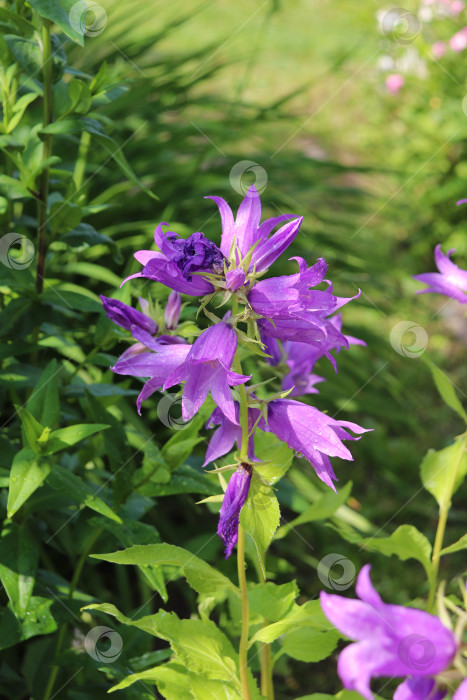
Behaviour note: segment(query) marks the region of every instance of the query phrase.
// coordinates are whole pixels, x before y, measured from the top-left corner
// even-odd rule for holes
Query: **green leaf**
[[[319,520],[323,520],[331,516],[348,500],[352,486],[352,482],[348,482],[345,487],[336,493],[331,491],[325,494],[309,507],[300,515],[296,518],[282,526],[276,533],[275,538],[280,539],[289,533],[289,531],[302,524]]]
[[[452,496],[461,485],[467,473],[467,455],[464,439],[458,439],[451,445],[439,451],[429,450],[425,456],[420,467],[422,483],[426,490],[432,494],[438,503],[440,507],[449,508]]]
[[[467,549],[467,534],[464,534],[459,540],[452,544],[442,549],[440,553],[442,555],[454,553],[462,550]]]
[[[15,455],[11,470],[9,484],[8,502],[7,507],[8,517],[12,517],[34,492],[41,486],[51,469],[50,464],[42,459],[30,448],[24,448]]]
[[[444,402],[452,409],[467,423],[467,414],[460,401],[455,391],[453,384],[445,373],[433,363],[427,357],[423,356],[424,360],[430,369],[437,389]]]
[[[256,642],[261,641],[269,644],[288,632],[288,631],[304,627],[327,631],[334,630],[334,628],[322,611],[319,600],[313,600],[301,605],[294,604],[291,610],[283,619],[268,625],[258,630],[250,640],[249,647]]]
[[[292,463],[294,454],[292,450],[283,442],[278,439],[273,433],[269,433],[258,430],[255,435],[255,450],[258,457],[264,464],[255,465],[255,471],[267,482],[272,486],[284,476]]]
[[[367,550],[372,551],[379,552],[386,556],[395,555],[403,561],[413,558],[420,562],[423,566],[431,583],[433,572],[431,560],[431,554],[432,548],[430,543],[427,538],[412,525],[402,525],[396,529],[394,533],[389,537],[379,538],[374,537],[363,540],[362,544]]]
[[[52,454],[71,446],[87,438],[96,433],[107,429],[110,425],[98,424],[79,424],[52,431],[43,453],[44,455]]]
[[[38,442],[44,432],[44,426],[40,423],[34,417],[26,408],[19,406],[15,406],[16,409],[22,423],[23,435],[23,443],[27,442],[33,451],[37,453],[41,452],[43,448]]]
[[[53,633],[57,628],[57,624],[50,610],[54,602],[52,599],[38,596],[31,596],[28,607],[27,614],[22,621],[19,621],[13,613],[9,605],[1,610],[0,615],[0,650],[6,649],[32,637]]]
[[[100,233],[89,224],[85,223],[80,223],[72,230],[61,237],[61,240],[71,247],[83,249],[102,244],[108,245],[113,251],[117,252],[118,248],[112,239]]]
[[[167,441],[162,449],[162,454],[165,460],[172,470],[178,469],[193,452],[194,447],[205,438],[197,436],[202,425],[202,419],[195,419],[185,427],[183,424],[179,425],[180,429],[175,431],[173,436]]]
[[[85,22],[84,17],[87,10],[87,4],[82,0],[30,0],[30,4],[39,15],[55,23],[68,37],[81,46],[84,46],[84,38]]]
[[[132,169],[122,151],[122,146],[119,146],[116,141],[104,134],[101,134],[93,130],[91,132],[94,138],[115,161],[123,173],[129,180],[135,184],[144,192],[154,200],[158,201],[159,199],[152,191],[141,182]]]
[[[95,558],[119,564],[143,566],[152,565],[164,565],[178,567],[180,575],[185,576],[190,586],[200,594],[209,593],[219,590],[229,590],[239,595],[238,588],[225,576],[189,551],[177,546],[163,543],[151,545],[135,545],[123,551],[107,554],[99,554],[91,555]]]
[[[80,223],[82,216],[82,211],[80,207],[70,202],[64,201],[54,201],[50,207],[48,215],[48,220],[51,231],[55,234],[66,234],[76,228]]]
[[[174,495],[183,493],[209,495],[220,493],[218,489],[218,482],[214,483],[208,476],[185,464],[177,469],[170,477],[170,480],[165,483],[161,482],[157,483],[149,482],[140,487],[140,492],[146,496],[157,497]],[[162,479],[163,474],[162,469],[159,473]]]
[[[259,584],[253,584],[248,591],[248,595],[251,611],[262,616],[270,621],[275,622],[283,618],[290,612],[299,593],[295,580],[288,583],[279,585],[272,582],[268,582]]]
[[[289,630],[283,640],[282,652],[295,659],[305,662],[318,662],[328,657],[334,651],[341,636],[337,631],[333,630],[329,631],[319,630],[307,627],[299,627],[301,628]]]
[[[120,524],[102,518],[91,518],[91,524],[97,527],[100,527],[113,534],[124,547],[128,547],[139,544],[152,544],[155,542],[160,542],[160,537],[158,531],[152,526],[136,521],[125,520]],[[148,583],[152,589],[157,591],[165,602],[168,600],[163,574],[160,565],[140,565],[139,568]]]
[[[13,607],[14,612],[19,618],[23,618],[26,614],[33,589],[37,567],[39,550],[31,534],[24,525],[19,526],[14,523],[5,522],[0,539],[0,578]]]
[[[4,39],[8,47],[19,65],[24,71],[28,75],[37,79],[42,80],[42,55],[39,45],[36,41],[20,37],[16,35],[5,35]]]
[[[0,22],[6,22],[4,23],[12,22],[17,25],[17,26],[26,36],[30,36],[34,33],[35,29],[34,25],[17,13],[7,8],[0,7]]]
[[[13,108],[12,116],[8,122],[7,133],[10,133],[14,130],[21,120],[29,104],[30,104],[40,95],[36,92],[31,92],[24,95],[18,99]]]
[[[279,504],[272,488],[259,481],[259,479],[252,478],[247,499],[241,511],[240,518],[240,523],[245,530],[252,538],[261,557],[267,549],[278,527],[280,520],[280,511]]]
[[[58,387],[58,375],[63,366],[59,366],[54,358],[43,371],[35,388],[27,403],[27,408],[31,415],[38,420],[41,424],[51,427],[55,426],[59,422],[60,416],[60,411]]]
[[[53,469],[47,477],[47,483],[53,488],[62,492],[68,497],[84,506],[86,506],[106,517],[117,522],[122,522],[120,517],[100,498],[94,493],[93,489],[84,482],[80,477],[68,470],[56,464]]]

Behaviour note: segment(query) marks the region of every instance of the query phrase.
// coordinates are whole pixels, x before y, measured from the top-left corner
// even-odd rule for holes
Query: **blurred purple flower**
[[[370,686],[371,678],[384,676],[411,677],[409,681],[402,683],[394,696],[397,700],[428,700],[428,696],[423,692],[434,690],[434,684],[418,682],[414,679],[433,676],[447,668],[456,652],[456,642],[453,633],[443,625],[439,618],[420,610],[384,603],[371,584],[369,565],[365,565],[358,576],[356,592],[360,600],[351,599],[321,591],[320,597],[322,610],[326,616],[341,633],[356,641],[341,651],[338,662],[338,674],[345,688],[357,691],[368,700],[372,700],[373,696]]]
[[[433,679],[428,676],[411,676],[398,686],[393,696],[393,700],[441,700],[446,696],[446,691],[439,689]]]
[[[165,310],[164,317],[165,325],[168,330],[175,330],[178,324],[179,319],[181,310],[181,297],[179,292],[173,291],[169,294],[168,301]]]
[[[235,411],[236,423],[232,423],[219,408],[215,409],[206,425],[208,429],[219,426],[212,436],[208,445],[206,453],[206,458],[203,466],[230,452],[236,442],[239,449],[241,445],[242,432],[239,422],[239,404],[235,401]],[[250,408],[248,413],[249,423],[249,433],[252,429],[260,414],[260,410]],[[254,436],[252,435],[249,440],[248,458],[252,461],[257,461],[254,452]]]
[[[240,375],[230,370],[237,346],[237,336],[235,330],[228,324],[221,322],[204,331],[193,344],[184,362],[171,371],[164,383],[164,390],[185,381],[182,403],[182,416],[184,421],[190,420],[200,408],[210,391],[213,399],[224,414],[232,423],[236,423],[235,408],[229,385],[234,386],[247,382],[250,376]]]
[[[467,271],[463,270],[455,265],[450,259],[450,255],[456,251],[453,249],[449,250],[446,256],[441,250],[441,246],[439,243],[435,249],[435,262],[439,272],[437,273],[424,273],[414,276],[415,279],[428,285],[428,289],[418,290],[416,294],[433,293],[438,293],[457,300],[461,303],[467,303],[467,295],[463,292],[467,292]]]
[[[315,408],[308,405],[294,400],[284,399],[272,400],[268,405],[268,412],[267,429],[293,449],[300,453],[309,460],[319,478],[335,491],[333,480],[337,480],[330,462],[329,458],[334,456],[353,461],[351,453],[343,444],[342,439],[355,440],[360,439],[349,434],[345,429],[346,427],[358,435],[369,431],[352,422],[336,420]]]
[[[467,678],[461,682],[461,683],[453,695],[452,700],[466,700],[467,698]],[[438,700],[438,698],[435,698],[435,700]]]
[[[222,225],[221,251],[226,258],[230,256],[232,249],[238,248],[240,256],[244,258],[252,247],[256,245],[252,255],[249,271],[261,272],[267,269],[287,248],[291,244],[298,232],[303,217],[295,218],[290,213],[271,218],[260,224],[261,214],[261,204],[259,195],[254,185],[251,185],[238,210],[235,221],[231,208],[223,198],[215,196],[205,197],[214,200],[218,206],[221,217]],[[283,226],[271,236],[272,232],[276,225],[290,219],[294,220]]]
[[[240,465],[231,477],[225,493],[220,512],[218,527],[217,531],[225,546],[225,558],[229,558],[238,539],[238,530],[240,514],[242,508],[247,498],[252,476],[252,469],[250,465]]]

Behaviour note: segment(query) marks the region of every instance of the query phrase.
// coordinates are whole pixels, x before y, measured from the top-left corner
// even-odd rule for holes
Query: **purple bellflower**
[[[446,255],[442,253],[440,243],[435,248],[434,259],[439,272],[435,273],[424,273],[414,276],[415,279],[427,285],[428,289],[418,290],[416,294],[433,293],[438,293],[457,300],[461,303],[467,303],[467,271],[463,270],[454,264],[450,259],[451,254],[455,252],[455,249],[450,249]]]
[[[225,558],[227,559],[231,554],[235,545],[238,540],[238,532],[240,513],[243,506],[247,498],[252,476],[252,470],[251,465],[245,464],[241,464],[231,477],[225,493],[221,508],[217,533],[224,543],[225,547]]]
[[[209,196],[218,206],[222,224],[222,235],[220,248],[224,256],[234,262],[239,263],[239,258],[245,258],[250,250],[254,246],[248,271],[263,272],[287,249],[297,235],[303,217],[294,218],[290,213],[271,218],[260,224],[261,214],[261,204],[259,195],[254,185],[251,185],[238,210],[235,221],[231,208],[223,198],[215,196]],[[273,229],[279,224],[290,219],[294,219],[272,234]]]
[[[308,405],[294,400],[284,399],[272,400],[268,405],[268,430],[273,433],[290,447],[300,453],[309,460],[319,478],[335,491],[333,480],[337,481],[329,457],[334,456],[353,461],[352,455],[342,442],[343,439],[354,440],[360,439],[349,434],[346,429],[351,430],[358,435],[369,431],[352,422],[336,420],[331,417]]]
[[[239,423],[239,404],[235,401],[235,411],[236,423],[232,423],[219,408],[215,409],[206,425],[208,429],[219,426],[212,436],[207,448],[204,466],[231,451],[235,443],[240,448],[242,437],[242,432]],[[260,410],[249,408],[248,414],[249,422],[249,432],[251,432],[255,423],[260,415]],[[251,461],[257,461],[254,452],[254,436],[252,435],[249,440],[248,456]]]
[[[367,700],[373,699],[370,683],[372,678],[385,676],[408,677],[399,687],[394,696],[395,700],[426,700],[440,697],[431,678],[448,667],[456,652],[456,641],[453,633],[443,625],[439,618],[420,610],[384,603],[370,582],[370,565],[365,565],[358,576],[356,590],[359,600],[347,598],[322,591],[320,595],[321,606],[325,615],[340,632],[354,641],[341,652],[338,661],[338,674],[345,688],[359,692]]]
[[[178,324],[181,310],[181,297],[179,292],[173,291],[169,295],[168,301],[165,309],[164,316],[165,325],[168,330],[175,330]]]
[[[215,290],[212,284],[197,273],[203,272],[216,273],[220,274],[224,267],[224,256],[216,245],[200,232],[193,233],[186,239],[181,238],[178,234],[169,231],[164,233],[161,227],[169,224],[160,223],[155,230],[155,241],[161,252],[144,250],[136,252],[133,256],[144,266],[142,271],[129,276],[124,282],[130,279],[141,277],[157,281],[178,292],[193,296],[203,296],[211,293]]]
[[[461,683],[453,695],[453,696],[452,700],[467,700],[467,678],[466,677]],[[438,700],[437,698],[434,700]]]
[[[229,386],[239,385],[248,381],[251,376],[243,376],[230,370],[237,347],[237,336],[235,331],[228,323],[220,322],[204,331],[193,344],[185,360],[171,372],[164,382],[164,390],[185,381],[182,402],[182,416],[184,421],[189,421],[202,406],[210,390],[214,401],[228,419],[233,423],[237,422],[234,403]]]
[[[111,369],[118,374],[149,378],[139,395],[136,403],[138,412],[141,416],[141,404],[155,392],[161,389],[168,375],[184,362],[192,347],[191,345],[178,343],[172,344],[158,344],[155,339],[151,348],[155,352],[141,352],[134,356],[122,356]],[[145,342],[149,344],[149,339]]]

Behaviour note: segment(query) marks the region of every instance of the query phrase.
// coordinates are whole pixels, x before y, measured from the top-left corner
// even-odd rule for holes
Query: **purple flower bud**
[[[242,269],[237,268],[231,270],[227,272],[226,277],[226,288],[231,291],[234,292],[245,283],[246,276]]]
[[[238,539],[238,532],[240,513],[243,506],[247,498],[252,475],[252,469],[251,465],[240,465],[236,472],[231,477],[222,503],[217,531],[225,546],[225,558],[229,558]]]
[[[179,292],[173,291],[169,295],[169,296],[164,316],[165,324],[168,330],[175,330],[178,324],[181,308],[181,297]]]
[[[456,653],[456,641],[453,633],[443,625],[438,617],[417,609],[384,603],[372,585],[369,574],[371,566],[365,565],[358,576],[356,590],[359,600],[347,598],[322,591],[320,597],[322,610],[326,616],[340,632],[356,642],[349,645],[341,652],[338,662],[338,673],[346,689],[358,691],[366,700],[374,700],[369,681],[374,677],[412,677],[399,687],[394,696],[395,700],[425,700],[432,695],[423,694],[429,688],[430,692],[436,688],[430,678],[446,669]],[[440,695],[436,694],[432,696],[438,699]],[[422,683],[421,678],[429,679]]]
[[[100,297],[107,316],[111,320],[117,325],[127,330],[131,330],[131,326],[136,326],[142,329],[151,335],[157,333],[158,327],[155,321],[145,314],[137,310],[118,300],[109,298],[102,295]]]

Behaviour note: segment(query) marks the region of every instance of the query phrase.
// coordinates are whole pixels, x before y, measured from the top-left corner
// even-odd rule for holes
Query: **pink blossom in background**
[[[445,53],[446,51],[446,46],[445,42],[441,41],[436,41],[432,46],[432,55],[437,59],[441,58]]]
[[[467,48],[467,27],[465,27],[451,37],[449,44],[452,50],[456,52],[461,52]]]
[[[465,3],[461,0],[453,0],[450,5],[450,11],[452,15],[456,16],[458,15],[463,11],[465,7]]]
[[[403,76],[395,73],[396,74],[391,74],[387,76],[385,83],[387,91],[393,94],[397,94],[403,86],[405,84],[405,80]]]

